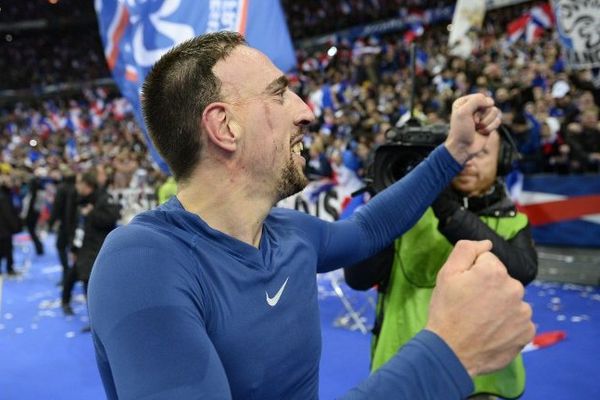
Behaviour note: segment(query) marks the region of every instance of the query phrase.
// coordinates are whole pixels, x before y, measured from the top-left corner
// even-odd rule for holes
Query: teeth
[[[297,143],[291,149],[294,154],[300,155],[302,150],[303,150],[303,143],[301,142]]]

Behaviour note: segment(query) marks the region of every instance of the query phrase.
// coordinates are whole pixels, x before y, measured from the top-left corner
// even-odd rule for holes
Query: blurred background
[[[11,206],[1,212],[18,217],[18,224],[0,239],[11,244],[11,257],[4,255],[0,283],[0,399],[102,399],[104,395],[95,364],[83,292],[79,284],[74,289],[73,314],[60,309],[64,264],[57,247],[58,204],[73,210],[73,233],[77,227],[78,200],[65,203],[59,193],[75,175],[92,171],[100,184],[121,207],[121,223],[173,196],[177,187],[140,125],[139,88],[151,65],[174,44],[204,32],[224,29],[241,31],[252,45],[267,53],[288,76],[293,90],[305,100],[317,117],[303,143],[310,183],[304,191],[280,203],[331,221],[349,214],[369,198],[368,192],[351,197],[373,177],[372,163],[378,148],[389,141],[386,131],[404,126],[410,118],[423,126],[448,123],[452,102],[462,95],[479,92],[493,96],[521,156],[504,180],[515,203],[530,218],[540,263],[538,278],[527,290],[527,298],[534,306],[534,317],[540,332],[559,332],[557,342],[524,354],[529,379],[523,399],[600,399],[600,383],[596,379],[600,346],[600,6],[597,2],[495,0],[467,2],[399,0],[150,0],[146,1],[68,0],[0,0],[0,187]],[[333,399],[368,375],[369,366],[369,335],[376,294],[350,291],[339,274],[319,276],[324,345],[321,378],[321,398]],[[66,266],[73,262],[67,253]]]

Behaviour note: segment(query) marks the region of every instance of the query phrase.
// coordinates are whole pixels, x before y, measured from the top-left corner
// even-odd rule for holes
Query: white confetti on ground
[[[58,265],[54,265],[46,267],[41,270],[43,274],[50,274],[63,271],[62,270],[62,267],[59,263]]]
[[[73,296],[73,302],[77,303],[86,304],[86,299],[85,295],[81,294],[77,294]]]
[[[57,298],[58,299],[51,300],[47,299],[40,302],[38,306],[39,309],[56,309],[60,307],[61,305],[61,300]]]
[[[37,325],[39,324],[32,323],[30,326],[31,329],[33,330],[37,330],[39,326]]]
[[[37,315],[40,317],[48,317],[52,318],[56,316],[58,314],[54,311],[48,310],[42,310],[44,311],[39,311]]]
[[[74,331],[70,331],[65,334],[65,337],[70,339],[75,337],[75,335],[76,335]]]
[[[591,320],[589,316],[585,314],[580,314],[582,315],[577,315],[572,317],[571,320],[574,322],[578,322]]]
[[[54,297],[56,295],[55,291],[51,290],[47,290],[43,291],[38,291],[31,295],[26,298],[26,301],[30,302],[38,300],[43,298]]]
[[[559,315],[556,317],[557,321],[564,321],[566,320],[566,316],[561,314],[562,315]]]
[[[11,320],[13,318],[13,314],[11,313],[5,313],[4,315],[4,319],[9,320]]]
[[[15,329],[15,333],[18,334],[22,334],[24,331],[25,330],[21,327],[19,327]]]

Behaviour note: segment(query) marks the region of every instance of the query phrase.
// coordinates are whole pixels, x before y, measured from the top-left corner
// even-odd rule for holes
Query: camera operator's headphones
[[[514,163],[522,158],[521,154],[519,152],[516,144],[512,138],[510,132],[506,126],[503,123],[498,129],[500,140],[497,169],[497,177],[505,176],[509,174],[513,168]]]

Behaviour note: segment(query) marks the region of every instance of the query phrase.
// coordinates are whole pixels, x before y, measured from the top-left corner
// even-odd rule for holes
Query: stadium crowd
[[[454,4],[454,1],[409,0],[341,0],[326,2],[315,0],[305,0],[301,1],[289,0],[283,0],[282,4],[285,11],[288,27],[293,38],[298,39],[310,37],[321,34],[325,34],[359,25],[371,23],[375,21],[399,17],[407,14],[409,9],[429,9],[435,7],[440,7]]]
[[[506,37],[506,25],[529,4],[488,12],[478,46],[469,60],[449,56],[447,23],[425,26],[424,34],[415,41],[419,45],[414,116],[424,124],[447,122],[453,100],[464,94],[482,92],[492,95],[503,112],[504,123],[509,128],[522,155],[518,168],[525,173],[600,173],[600,91],[593,86],[591,70],[568,71],[557,40],[549,30],[540,40],[530,44],[522,40],[512,43]],[[39,179],[44,195],[46,212],[41,212],[40,224],[49,218],[54,189],[66,171],[84,172],[93,169],[108,190],[123,195],[128,188],[138,190],[136,201],[152,197],[168,176],[157,169],[147,155],[143,134],[128,103],[112,88],[88,88],[79,94],[48,97],[4,106],[0,111],[0,172],[10,179],[3,179],[4,190],[11,193],[16,208],[22,208],[33,177]],[[409,114],[412,85],[409,44],[403,31],[353,39],[340,38],[321,47],[298,50],[298,67],[290,76],[291,85],[312,108],[317,118],[305,140],[309,175],[314,179],[330,177],[342,168],[362,178],[377,146],[386,141],[386,131],[405,122]],[[73,34],[62,41],[53,41],[53,33],[43,37],[31,34],[2,48],[2,60],[19,59],[19,67],[3,65],[10,73],[0,89],[37,88],[41,85],[69,81],[84,81],[108,76],[99,39],[88,36],[76,46],[82,32],[71,30]],[[299,38],[398,15],[398,1],[346,1],[320,2],[307,0],[302,2],[283,1],[293,37]],[[330,18],[340,12],[345,18]],[[420,5],[439,2],[414,2]]]
[[[50,85],[69,83],[82,83],[109,76],[109,72],[104,59],[101,44],[97,37],[97,32],[92,30],[88,27],[71,27],[64,30],[51,30],[41,36],[37,31],[6,34],[3,39],[4,43],[0,48],[0,67],[5,75],[0,82],[0,91],[22,89],[27,88],[38,92]]]
[[[93,3],[89,2],[81,2],[78,0],[32,0],[30,1],[12,1],[3,3],[0,9],[0,24],[9,23],[17,23],[23,21],[37,21],[52,20],[49,22],[56,22],[56,19],[63,19],[71,21],[75,21],[88,18],[95,18]]]

